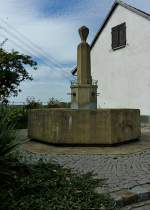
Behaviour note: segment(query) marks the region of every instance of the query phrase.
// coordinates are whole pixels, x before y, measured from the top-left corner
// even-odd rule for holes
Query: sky
[[[0,0],[1,5],[0,8],[0,44],[6,39],[8,39],[3,48],[7,50],[11,50],[13,49],[25,54],[31,55],[38,63],[38,70],[34,71],[29,68],[27,68],[33,77],[34,81],[27,81],[22,83],[21,86],[22,91],[17,97],[9,99],[11,102],[15,100],[15,103],[21,103],[25,102],[27,97],[33,97],[37,100],[40,100],[45,103],[52,97],[65,101],[69,101],[71,97],[67,94],[70,92],[70,82],[73,78],[70,72],[76,65],[76,50],[80,40],[78,33],[78,28],[84,25],[88,26],[90,30],[88,41],[90,44],[91,42],[111,7],[114,1],[115,0],[39,0]],[[150,0],[125,0],[123,1],[150,14]]]

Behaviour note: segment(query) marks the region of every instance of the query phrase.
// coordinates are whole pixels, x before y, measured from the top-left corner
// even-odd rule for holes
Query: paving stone
[[[122,155],[118,154],[106,154],[96,155],[94,154],[90,155],[86,154],[82,155],[60,155],[42,154],[34,153],[34,146],[30,150],[30,152],[24,151],[24,161],[31,162],[35,162],[39,160],[39,159],[43,159],[45,162],[50,161],[54,161],[65,167],[70,168],[74,171],[81,173],[85,173],[91,171],[100,179],[105,179],[102,189],[104,191],[112,193],[113,192],[120,191],[123,189],[125,190],[124,193],[116,195],[115,199],[121,199],[120,196],[122,196],[126,205],[129,202],[141,201],[145,200],[150,199],[150,146],[146,150],[129,154],[127,153]],[[146,137],[150,140],[150,134]],[[135,199],[135,195],[138,195],[138,199]],[[33,154],[31,151],[33,149]]]

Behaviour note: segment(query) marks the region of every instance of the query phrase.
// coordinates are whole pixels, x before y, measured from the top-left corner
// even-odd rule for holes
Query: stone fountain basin
[[[37,110],[30,110],[28,114],[28,135],[30,139],[38,140],[44,142],[52,144],[61,144],[65,145],[69,144],[76,145],[111,145],[139,139],[141,135],[140,122],[140,110],[136,109],[99,109],[95,110],[59,109],[39,109]]]

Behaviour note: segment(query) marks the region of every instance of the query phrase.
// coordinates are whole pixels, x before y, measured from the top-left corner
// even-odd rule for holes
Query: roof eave
[[[115,1],[110,10],[108,13],[108,14],[101,25],[100,29],[99,29],[94,38],[91,44],[91,50],[93,48],[99,36],[103,30],[111,16],[118,5],[118,3],[119,2]]]

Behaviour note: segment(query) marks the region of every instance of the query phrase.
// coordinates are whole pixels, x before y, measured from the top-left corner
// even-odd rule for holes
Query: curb
[[[115,201],[116,205],[120,207],[124,207],[128,205],[134,204],[136,203],[145,201],[150,200],[150,184],[142,184],[144,185],[139,185],[129,189],[122,189],[116,192],[114,192],[110,193],[111,198]]]

